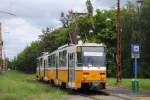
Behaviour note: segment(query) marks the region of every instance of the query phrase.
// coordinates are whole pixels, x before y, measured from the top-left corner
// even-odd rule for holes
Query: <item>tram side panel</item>
[[[68,72],[67,68],[63,67],[61,67],[60,69],[59,67],[58,73],[58,77],[59,85],[66,85],[68,81]]]

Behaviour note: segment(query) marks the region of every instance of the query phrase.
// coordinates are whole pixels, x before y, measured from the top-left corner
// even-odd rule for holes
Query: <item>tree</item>
[[[150,74],[149,71],[150,73],[150,68],[146,66],[149,66],[150,64],[150,51],[149,53],[150,49],[150,41],[149,37],[150,29],[150,16],[149,18],[150,14],[150,0],[144,0],[143,4],[142,2],[141,11],[139,13],[140,19],[141,20],[137,22],[139,22],[140,30],[139,29],[140,33],[140,34],[142,38],[141,46],[142,45],[141,51],[142,49],[141,53],[142,51],[141,56],[141,58],[140,63],[141,61],[140,72],[140,76],[142,77],[146,77],[150,78]]]
[[[42,51],[41,44],[39,41],[34,41],[36,42],[32,42],[30,46],[28,46],[19,54],[18,55],[14,60],[13,59],[12,65],[16,67],[15,69],[29,73],[34,73],[36,70],[36,64],[37,60],[36,62],[38,55],[39,57]]]
[[[57,29],[51,32],[48,31],[41,35],[40,38],[43,49],[43,51],[51,52],[55,50],[60,46],[65,44],[68,43],[68,37],[69,29],[67,28],[61,28]]]
[[[131,46],[132,40],[136,39],[135,38],[133,34],[136,34],[137,32],[137,14],[135,5],[134,5],[130,2],[129,1],[127,7],[123,8],[121,11],[121,30],[122,28],[121,35],[121,40],[122,44],[121,42],[122,48],[122,72],[124,77],[131,77],[131,70],[132,72],[131,65],[132,65],[131,62],[131,48],[130,50]],[[130,74],[125,74],[128,73]]]
[[[62,23],[64,28],[67,28],[68,26],[68,19],[65,15],[64,12],[61,12],[61,14],[60,19]]]
[[[87,0],[86,3],[87,8],[88,12],[88,16],[93,16],[93,7],[91,1],[92,0]]]

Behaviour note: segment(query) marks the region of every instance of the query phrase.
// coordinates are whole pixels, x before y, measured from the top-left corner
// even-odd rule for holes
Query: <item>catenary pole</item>
[[[117,66],[116,70],[117,68],[116,73],[117,83],[121,82],[121,29],[120,25],[121,27],[120,22],[120,0],[117,0],[117,10],[116,14],[117,12],[116,17],[116,68]]]

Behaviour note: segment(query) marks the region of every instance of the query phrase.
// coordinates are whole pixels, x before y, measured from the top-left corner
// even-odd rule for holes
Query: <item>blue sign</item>
[[[131,54],[132,58],[140,58],[140,44],[138,43],[133,43],[131,46]]]
[[[139,53],[140,51],[140,44],[132,44],[132,52],[135,53]]]

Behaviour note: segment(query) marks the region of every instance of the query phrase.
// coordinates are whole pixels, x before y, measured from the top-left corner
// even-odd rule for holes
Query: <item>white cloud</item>
[[[39,29],[36,27],[29,23],[25,20],[21,18],[11,18],[13,19],[8,19],[3,21],[3,36],[4,44],[4,48],[6,52],[6,55],[10,58],[12,58],[25,48],[25,46],[29,45],[29,43],[33,42],[31,41],[37,40],[39,34],[41,34],[41,29]]]
[[[41,29],[47,27],[52,27],[54,28],[60,26],[59,17],[60,19],[60,14],[62,11],[66,13],[70,10],[72,9],[76,11],[85,11],[86,7],[85,2],[87,1],[85,0],[1,0],[0,6],[0,10],[7,11],[13,13],[17,15],[16,17],[5,14],[0,13],[0,20],[3,24],[4,28],[3,32],[4,36],[4,45],[6,52],[7,56],[10,58],[12,58],[18,54],[23,48],[34,40],[38,39],[38,35],[41,33]],[[99,8],[102,9],[111,7],[116,5],[116,0],[91,0],[93,4],[95,9]],[[125,0],[120,0],[123,1],[127,1]]]

